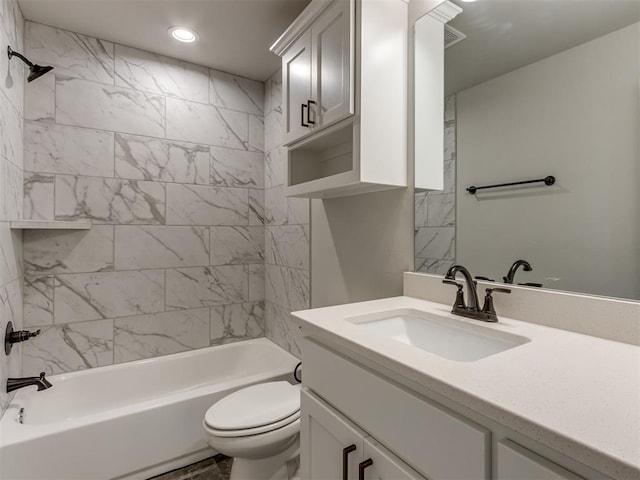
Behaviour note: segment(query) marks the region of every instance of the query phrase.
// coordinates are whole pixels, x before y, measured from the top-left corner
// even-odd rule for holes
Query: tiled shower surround
[[[2,51],[0,58],[0,70],[2,74],[0,85],[0,334],[3,338],[8,321],[12,321],[15,329],[21,329],[23,324],[22,303],[22,237],[20,232],[10,230],[10,221],[20,217],[22,205],[23,161],[22,139],[23,123],[23,101],[25,78],[24,64],[18,59],[8,60],[6,53],[7,45],[20,52],[23,47],[23,19],[15,0],[0,0],[0,44]],[[11,401],[13,394],[7,394],[5,388],[7,378],[20,376],[22,368],[21,363],[22,345],[16,344],[10,356],[5,356],[3,346],[0,352],[0,417]]]
[[[25,159],[24,212],[26,219],[92,220],[90,231],[24,231],[25,325],[42,329],[42,334],[24,345],[24,375],[42,371],[57,373],[129,361],[265,335],[296,353],[297,346],[288,333],[288,309],[308,306],[308,201],[288,203],[268,172],[281,169],[281,153],[282,133],[278,75],[265,84],[40,24],[25,22],[25,54],[36,63],[54,65],[54,71],[29,85],[25,100],[24,152]],[[267,288],[265,305],[265,262],[287,277],[285,300],[298,295],[289,303]],[[307,275],[302,281],[289,271]],[[267,151],[267,172],[265,176],[265,146]]]
[[[444,139],[444,190],[415,194],[415,271],[424,273],[443,274],[455,263],[455,235],[456,161],[456,119],[455,94],[445,98]]]

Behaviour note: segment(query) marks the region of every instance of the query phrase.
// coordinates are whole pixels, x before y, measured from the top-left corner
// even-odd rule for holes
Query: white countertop
[[[487,323],[452,315],[449,306],[410,297],[396,297],[385,299],[293,312],[306,333],[318,332],[326,339],[333,340],[397,373],[590,467],[615,478],[626,479],[640,479],[640,347],[502,317],[498,323]],[[408,308],[432,312],[460,321],[529,338],[530,342],[500,353],[472,362],[453,361],[405,344],[369,333],[344,319],[350,317],[402,308]]]

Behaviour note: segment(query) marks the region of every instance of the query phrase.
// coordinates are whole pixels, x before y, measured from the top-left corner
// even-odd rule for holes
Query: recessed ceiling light
[[[198,37],[196,33],[186,28],[182,27],[178,27],[174,26],[174,27],[169,28],[168,33],[172,38],[181,42],[187,43],[191,43],[197,40]]]

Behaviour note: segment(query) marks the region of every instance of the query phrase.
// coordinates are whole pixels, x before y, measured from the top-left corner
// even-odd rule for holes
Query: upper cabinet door
[[[353,36],[355,31],[354,20],[355,4],[354,0],[337,0],[324,11],[312,27],[313,61],[313,90],[315,94],[317,103],[314,107],[314,111],[317,115],[316,127],[330,125],[354,113],[354,52],[355,42]]]
[[[312,73],[311,32],[307,32],[294,42],[283,56],[283,99],[284,143],[288,144],[310,132],[310,121],[312,113],[307,110],[312,106]]]

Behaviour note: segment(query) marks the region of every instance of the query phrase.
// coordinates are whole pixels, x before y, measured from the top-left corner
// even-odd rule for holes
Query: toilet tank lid
[[[205,415],[205,423],[214,429],[225,430],[239,430],[260,427],[280,421],[296,413],[300,408],[300,385],[292,385],[285,381],[258,384],[241,389],[223,398],[210,407]]]

